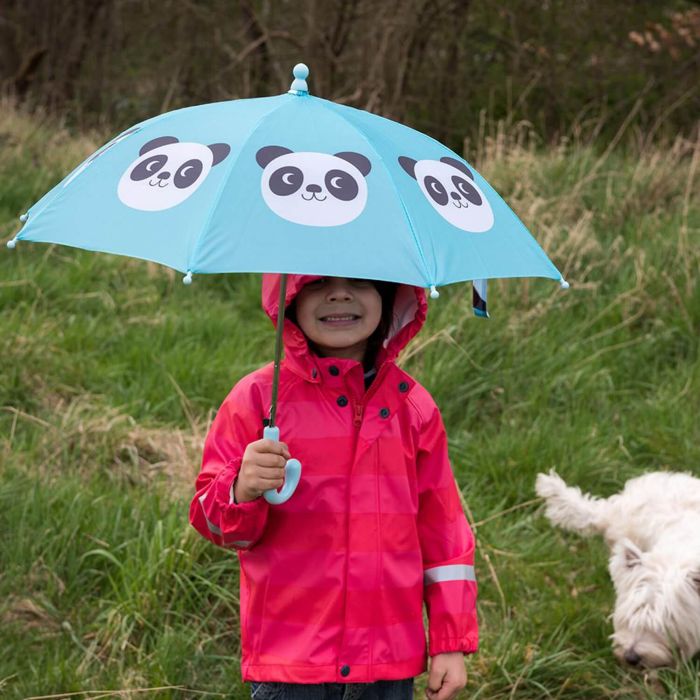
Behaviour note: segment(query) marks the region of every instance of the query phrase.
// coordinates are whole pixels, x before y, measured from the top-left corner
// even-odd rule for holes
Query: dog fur
[[[584,535],[601,534],[610,548],[609,570],[616,592],[612,639],[615,654],[621,662],[634,666],[649,668],[673,665],[677,658],[688,659],[700,651],[700,479],[684,473],[654,472],[629,480],[622,492],[605,499],[583,494],[578,487],[569,487],[553,470],[548,474],[538,474],[535,492],[546,501],[546,515],[553,524]]]

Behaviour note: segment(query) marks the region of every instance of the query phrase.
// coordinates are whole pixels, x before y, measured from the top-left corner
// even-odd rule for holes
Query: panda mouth
[[[318,201],[325,201],[326,198],[327,200],[327,196],[322,197],[324,198],[316,197],[316,193],[312,193],[310,197],[305,197],[302,192],[301,197],[306,201],[310,201],[314,199]]]
[[[452,203],[455,207],[460,208],[468,208],[470,204],[466,203],[462,203],[461,201],[457,201],[453,200]]]
[[[152,187],[157,187],[162,188],[167,187],[169,183],[166,181],[160,180],[156,180],[156,183],[149,179],[149,185]]]

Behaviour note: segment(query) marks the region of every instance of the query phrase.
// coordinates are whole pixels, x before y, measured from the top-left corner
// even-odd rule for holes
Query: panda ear
[[[266,146],[259,149],[256,154],[256,160],[260,167],[264,169],[271,161],[285,154],[293,153],[293,151],[282,146],[270,145],[271,146]]]
[[[399,163],[408,174],[416,180],[415,170],[416,160],[409,157],[404,156],[400,156],[398,159]]]
[[[474,177],[472,173],[466,165],[460,161],[454,158],[450,157],[441,157],[440,161],[458,169],[468,176],[470,179],[474,180]]]
[[[213,155],[213,159],[212,166],[216,165],[225,159],[229,154],[231,149],[229,145],[225,143],[208,144],[208,148],[212,151]]]
[[[157,148],[167,145],[177,143],[180,141],[176,137],[168,136],[164,136],[162,137],[158,137],[148,142],[142,146],[139,152],[139,155],[143,155],[148,152]]]
[[[354,152],[340,152],[333,155],[349,162],[359,170],[363,176],[367,176],[371,169],[371,162],[362,154]]]

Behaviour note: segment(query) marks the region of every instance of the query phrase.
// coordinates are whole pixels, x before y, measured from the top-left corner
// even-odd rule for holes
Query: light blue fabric
[[[113,139],[31,207],[17,240],[50,242],[142,258],[194,273],[247,272],[286,272],[380,279],[429,287],[465,280],[530,276],[558,279],[562,276],[514,213],[472,166],[434,139],[391,120],[305,94],[285,94],[274,97],[228,101],[176,110],[142,122]],[[482,231],[464,230],[442,216],[419,185],[425,172],[439,171],[445,189],[452,188],[452,175],[466,179],[454,163],[467,167],[493,214],[493,225]],[[264,195],[264,191],[278,162],[299,165],[305,180],[295,195]],[[360,209],[348,222],[302,223],[285,218],[295,196],[297,216],[314,220],[315,212],[330,211],[330,218]],[[337,167],[356,180],[341,193],[346,199],[333,197],[322,173]],[[135,181],[129,172],[151,156],[169,161],[145,180]],[[174,187],[175,178],[185,181],[202,154],[215,164],[205,165],[196,187]],[[469,202],[462,212],[450,198],[440,211],[467,217],[487,207]],[[275,145],[292,152],[261,166],[261,149]],[[331,199],[325,202],[299,200],[309,183]],[[167,203],[170,196],[184,198],[156,211],[139,208],[161,197]],[[141,149],[166,137],[166,144],[140,154]],[[370,162],[370,171],[363,175],[362,156]],[[359,182],[359,195],[348,201]],[[449,164],[439,162],[441,157],[455,159]],[[367,200],[359,207],[364,186]],[[335,182],[348,184],[346,174]],[[409,173],[413,160],[417,177]],[[460,197],[440,191],[440,197]]]

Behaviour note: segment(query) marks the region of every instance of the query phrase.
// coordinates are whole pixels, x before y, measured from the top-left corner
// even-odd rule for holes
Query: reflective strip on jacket
[[[243,680],[307,683],[334,682],[366,682],[414,677],[426,670],[427,654],[456,651],[471,653],[477,649],[476,584],[473,565],[474,539],[463,511],[448,457],[446,434],[439,411],[429,392],[395,364],[395,357],[424,324],[427,306],[424,289],[400,285],[394,306],[394,327],[377,360],[378,374],[365,393],[362,364],[353,360],[313,356],[300,329],[286,317],[284,329],[285,357],[281,369],[277,423],[292,456],[302,461],[302,478],[293,496],[284,504],[271,506],[261,497],[247,503],[234,504],[231,494],[246,445],[262,437],[263,421],[270,411],[272,363],[241,379],[224,400],[208,433],[189,517],[194,528],[217,545],[237,550],[240,563],[240,607]],[[279,275],[263,275],[263,307],[276,322]],[[289,275],[287,306],[303,285],[317,277]],[[424,600],[429,624],[428,649],[423,618]]]

